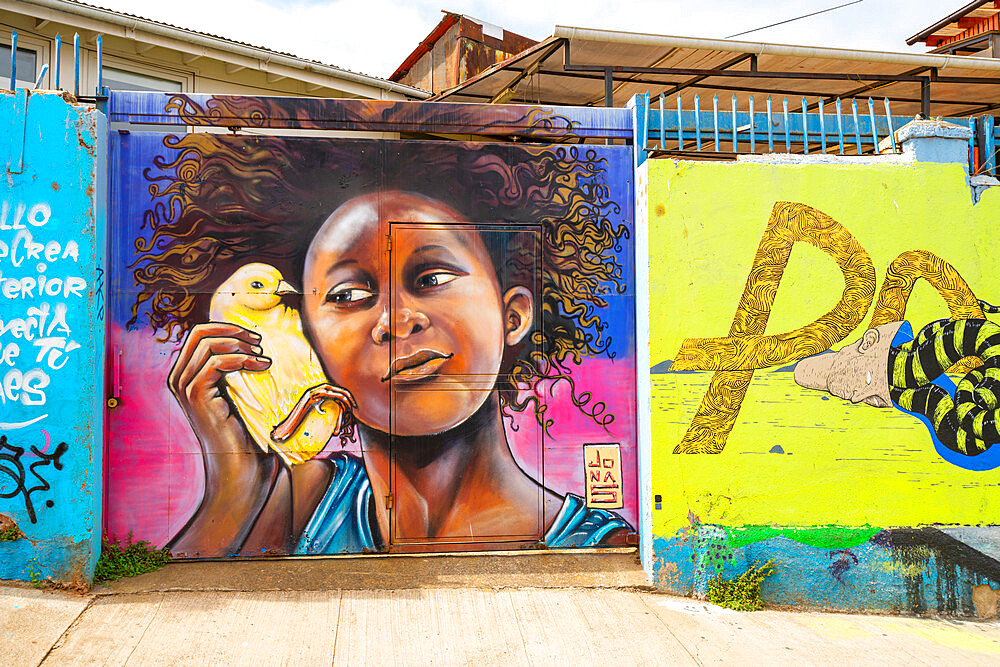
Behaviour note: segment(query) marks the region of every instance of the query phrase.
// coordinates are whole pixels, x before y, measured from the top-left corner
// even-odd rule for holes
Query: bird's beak
[[[283,296],[295,294],[299,293],[291,284],[286,281],[281,280],[278,285],[274,293],[279,296]]]

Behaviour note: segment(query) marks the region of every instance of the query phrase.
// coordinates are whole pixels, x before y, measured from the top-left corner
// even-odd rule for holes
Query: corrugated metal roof
[[[604,101],[604,72],[567,71],[563,64],[567,47],[572,65],[710,70],[750,71],[752,55],[760,72],[788,72],[810,74],[840,74],[856,76],[855,80],[812,80],[759,76],[743,78],[655,73],[614,72],[613,105],[621,106],[636,93],[673,94],[682,91],[689,100],[696,92],[711,109],[711,96],[718,94],[724,101],[735,95],[742,107],[753,94],[761,101],[768,95],[810,98],[810,102],[838,97],[889,97],[894,115],[909,115],[921,112],[920,82],[875,82],[862,79],[862,75],[891,76],[942,76],[1000,80],[1000,60],[962,56],[866,51],[607,31],[557,26],[552,37],[461,84],[430,99],[435,100],[481,102],[499,97],[514,102],[566,105],[602,105]],[[931,84],[932,116],[958,116],[983,112],[989,107],[1000,107],[1000,84],[940,82]],[[503,93],[513,86],[513,96]]]
[[[304,58],[291,53],[276,50],[236,40],[215,34],[191,29],[133,14],[75,0],[52,0],[44,5],[60,5],[63,10],[73,14],[73,6],[102,12],[145,22],[170,29],[210,38],[222,42],[253,49],[264,53],[278,55],[294,59],[303,63],[317,65],[338,70],[347,73],[398,86],[403,86],[422,93],[427,91],[379,77],[351,70],[312,59]],[[36,4],[29,0],[21,0],[26,4]]]
[[[462,15],[452,12],[444,11],[445,16],[436,25],[424,40],[422,40],[397,68],[389,78],[391,81],[399,81],[420,58],[423,55],[431,50],[437,42],[447,31],[452,26],[459,21]]]

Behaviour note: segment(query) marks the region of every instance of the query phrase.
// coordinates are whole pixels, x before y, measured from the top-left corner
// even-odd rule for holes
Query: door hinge
[[[392,493],[390,493],[385,496],[385,505],[386,509],[392,509],[393,505],[394,497]]]
[[[391,235],[387,234],[386,249],[387,251],[391,251],[392,247],[392,239]]]

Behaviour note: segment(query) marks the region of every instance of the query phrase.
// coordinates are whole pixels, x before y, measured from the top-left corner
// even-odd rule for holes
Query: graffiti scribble
[[[48,491],[52,486],[39,474],[38,469],[51,465],[57,470],[62,470],[63,466],[61,458],[68,448],[66,442],[60,442],[53,453],[49,454],[32,445],[29,452],[39,459],[28,465],[26,470],[22,459],[26,449],[9,443],[6,436],[0,436],[0,470],[9,480],[0,477],[0,499],[10,499],[22,494],[30,522],[36,523],[37,519],[32,497],[33,493]],[[29,486],[33,481],[28,477],[29,473],[39,483]],[[55,504],[51,499],[45,503],[48,508]]]
[[[841,585],[845,584],[845,574],[859,564],[859,558],[849,549],[831,551],[830,558],[837,557],[827,568],[833,578]]]

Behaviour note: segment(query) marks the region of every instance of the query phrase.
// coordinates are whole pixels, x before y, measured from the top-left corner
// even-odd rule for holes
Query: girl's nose
[[[429,327],[431,322],[424,313],[404,307],[395,310],[395,337],[404,339]],[[375,344],[383,344],[389,342],[393,334],[393,329],[390,323],[390,317],[388,308],[384,308],[371,333]]]

